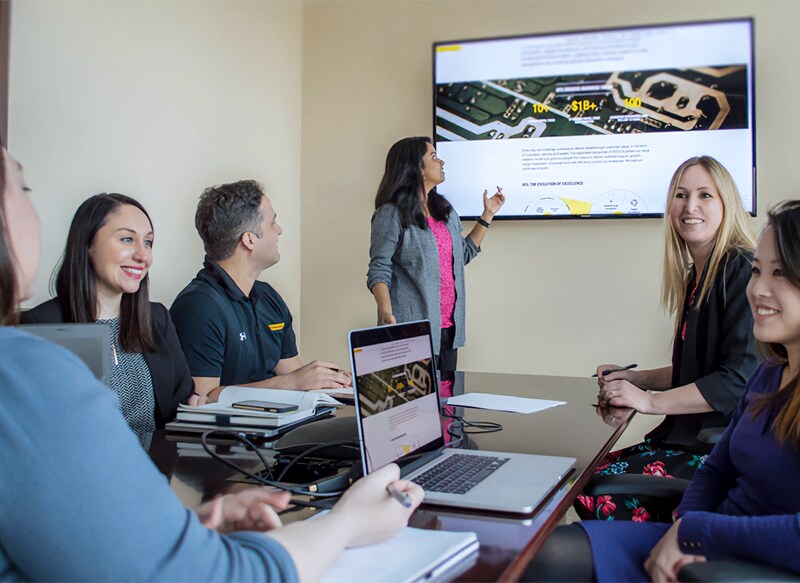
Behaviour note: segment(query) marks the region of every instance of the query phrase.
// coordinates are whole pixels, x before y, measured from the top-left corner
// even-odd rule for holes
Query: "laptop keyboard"
[[[421,486],[424,490],[437,492],[457,494],[464,494],[486,478],[508,461],[510,458],[458,454],[454,454],[445,460],[432,467],[413,479],[415,483]]]

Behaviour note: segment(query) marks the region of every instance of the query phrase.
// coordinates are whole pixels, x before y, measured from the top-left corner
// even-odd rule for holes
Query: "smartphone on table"
[[[298,405],[285,403],[254,400],[246,400],[232,403],[232,408],[254,411],[276,413],[285,413],[298,410]]]

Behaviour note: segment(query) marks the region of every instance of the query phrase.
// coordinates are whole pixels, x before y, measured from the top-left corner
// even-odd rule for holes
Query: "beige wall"
[[[795,29],[800,3],[792,1],[711,2],[591,1],[470,2],[307,2],[304,13],[302,265],[303,353],[346,360],[345,338],[347,329],[374,323],[375,306],[365,286],[372,203],[389,145],[403,136],[431,134],[431,42],[439,40],[750,15],[756,18],[757,142],[759,214],[773,201],[798,195],[795,133],[791,128],[789,103],[798,90],[800,44]],[[467,346],[460,353],[460,367],[467,370],[579,375],[590,374],[598,362],[639,363],[641,367],[669,364],[671,323],[659,306],[661,223],[654,220],[615,221],[501,222],[493,225],[478,259],[467,267]],[[514,196],[513,186],[505,188],[506,196]]]
[[[101,191],[117,191],[137,197],[151,213],[156,231],[151,296],[168,305],[201,266],[203,250],[192,221],[197,197],[207,185],[252,177],[265,183],[286,233],[281,238],[283,261],[269,272],[269,278],[283,294],[293,311],[300,312],[300,100],[302,69],[302,5],[294,2],[187,2],[159,1],[16,0],[13,5],[10,93],[10,152],[24,164],[26,176],[43,223],[44,256],[31,306],[49,297],[46,282],[62,251],[70,218],[82,199]]]
[[[304,358],[329,358],[346,364],[346,330],[374,322],[374,306],[365,284],[372,202],[388,146],[401,136],[431,133],[431,43],[437,40],[668,21],[753,15],[756,19],[759,214],[773,201],[798,195],[791,102],[800,85],[797,31],[800,4],[792,0],[696,2],[624,1],[435,2],[391,1],[281,1],[15,0],[12,25],[10,151],[22,161],[44,224],[45,254],[33,304],[47,298],[47,278],[62,249],[69,219],[80,201],[101,190],[117,190],[137,196],[152,213],[157,231],[152,296],[168,304],[199,267],[203,252],[191,221],[196,197],[206,185],[250,176],[266,182],[285,232],[281,240],[282,261],[266,273],[297,315]],[[656,220],[619,222],[507,222],[494,224],[479,259],[468,267],[468,345],[460,354],[463,369],[585,375],[600,361],[637,362],[643,367],[667,362],[671,324],[658,306],[662,228]]]

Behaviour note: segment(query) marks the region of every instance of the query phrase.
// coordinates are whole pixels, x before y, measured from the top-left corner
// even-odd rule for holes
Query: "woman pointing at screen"
[[[426,137],[409,137],[396,142],[387,153],[384,175],[377,192],[371,228],[370,262],[367,277],[367,284],[377,303],[379,325],[429,318],[431,323],[434,349],[439,370],[450,373],[456,369],[457,349],[465,344],[465,302],[464,265],[475,257],[495,215],[506,201],[501,188],[490,198],[485,190],[483,196],[484,211],[467,237],[462,237],[460,219],[451,204],[434,189],[444,181],[443,160],[439,159],[430,139]]]

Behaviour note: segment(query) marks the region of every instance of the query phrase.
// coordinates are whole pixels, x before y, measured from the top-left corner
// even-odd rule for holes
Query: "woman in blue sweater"
[[[691,562],[725,558],[753,561],[800,572],[800,501],[796,495],[800,477],[800,201],[788,201],[769,212],[768,224],[758,240],[747,296],[754,319],[754,336],[771,357],[752,376],[729,427],[701,469],[697,471],[684,496],[673,524],[589,521],[559,528],[528,568],[527,580],[674,581],[681,567]]]
[[[66,350],[12,327],[17,318],[17,303],[30,298],[41,249],[39,220],[27,195],[20,165],[0,148],[0,428],[0,580],[208,581],[287,581],[319,579],[344,548],[377,542],[399,532],[424,495],[418,486],[398,479],[399,469],[392,463],[354,484],[327,516],[281,528],[275,510],[287,505],[288,495],[262,488],[227,495],[200,506],[195,512],[185,509],[141,447],[121,415],[116,396],[99,383],[81,361]],[[386,492],[389,482],[411,495],[412,508],[405,508]]]

